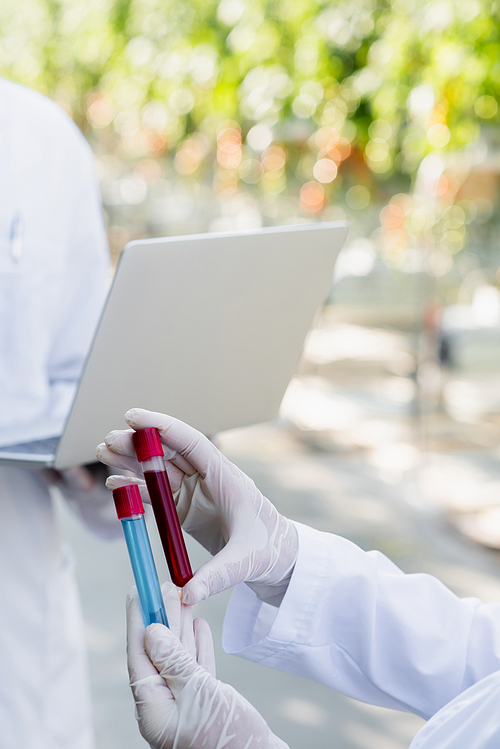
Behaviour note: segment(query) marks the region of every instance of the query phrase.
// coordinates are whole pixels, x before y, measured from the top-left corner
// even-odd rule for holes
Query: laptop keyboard
[[[24,443],[14,444],[0,447],[0,455],[6,452],[11,453],[34,454],[38,454],[50,456],[54,454],[56,450],[60,437],[55,437]]]

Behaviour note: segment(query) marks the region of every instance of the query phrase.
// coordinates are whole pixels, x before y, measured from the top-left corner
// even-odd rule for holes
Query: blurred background
[[[135,238],[348,218],[352,225],[348,245],[340,256],[328,303],[308,340],[300,367],[285,397],[279,421],[221,435],[221,449],[246,470],[287,516],[347,536],[365,548],[380,548],[408,572],[428,570],[460,594],[498,601],[500,594],[500,293],[499,212],[500,154],[500,4],[483,0],[333,0],[25,0],[0,4],[0,75],[46,93],[71,115],[94,147],[114,264],[126,242]],[[285,676],[225,656],[218,647],[219,675],[246,694],[290,747],[337,747],[341,749],[404,749],[420,725],[420,719],[357,704],[314,684]],[[123,650],[123,597],[132,579],[123,545],[106,546],[86,535],[61,504],[61,522],[76,551],[90,650],[99,749],[142,747],[127,686]],[[220,597],[202,607],[218,639],[226,599]],[[202,563],[202,552],[191,545],[194,564]]]

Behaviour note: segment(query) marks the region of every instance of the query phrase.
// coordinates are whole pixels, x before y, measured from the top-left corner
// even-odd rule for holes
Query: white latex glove
[[[182,527],[215,557],[199,568],[183,589],[183,602],[193,604],[245,580],[261,599],[278,607],[286,591],[298,553],[297,533],[293,524],[279,512],[258,490],[252,480],[227,459],[208,439],[199,432],[173,417],[140,409],[131,409],[125,416],[126,422],[135,430],[148,427],[158,428],[164,448],[168,474]],[[141,474],[140,466],[135,457],[131,431],[112,431],[97,449],[97,457],[104,463]],[[108,488],[113,489],[131,480],[112,476],[107,481]],[[144,501],[149,501],[144,479],[139,479],[138,484]]]
[[[127,649],[130,683],[136,705],[139,727],[142,735],[153,749],[249,749],[257,746],[261,749],[287,749],[287,745],[274,735],[258,712],[232,687],[215,679],[215,660],[210,629],[206,621],[201,619],[192,620],[191,608],[180,603],[178,590],[168,582],[162,587],[170,630],[159,624],[150,625],[145,632],[136,591],[132,591],[127,601]]]

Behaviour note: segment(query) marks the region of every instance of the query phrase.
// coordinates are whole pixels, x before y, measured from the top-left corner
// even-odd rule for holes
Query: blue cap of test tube
[[[112,492],[116,510],[119,519],[145,513],[140,494],[140,491],[137,484],[129,484],[124,486],[116,488]]]

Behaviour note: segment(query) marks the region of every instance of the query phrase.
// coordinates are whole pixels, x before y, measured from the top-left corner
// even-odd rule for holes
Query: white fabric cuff
[[[287,591],[279,608],[261,602],[253,592],[243,583],[236,587],[228,606],[223,629],[222,643],[225,651],[260,663],[267,658],[272,657],[274,668],[281,652],[284,657],[289,646],[302,639],[302,632],[308,636],[314,626],[316,614],[315,600],[324,594],[324,578],[328,575],[329,555],[324,553],[322,536],[326,535],[330,546],[332,539],[331,534],[322,534],[307,526],[294,522],[298,535],[299,551],[297,561]],[[300,607],[297,606],[298,595],[301,603]]]

